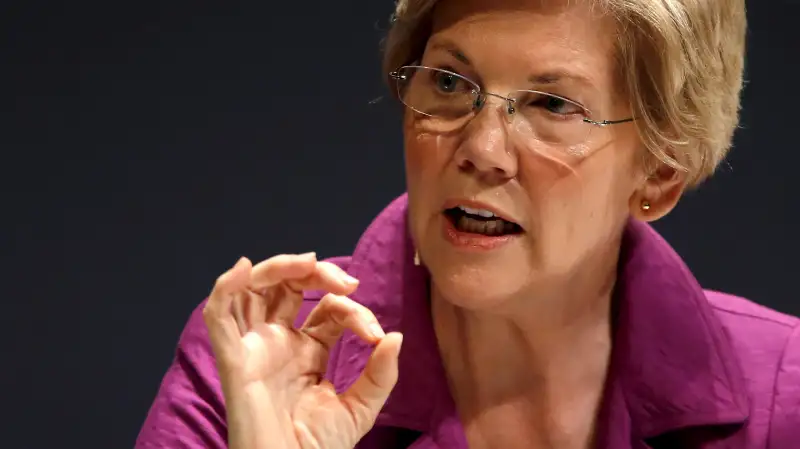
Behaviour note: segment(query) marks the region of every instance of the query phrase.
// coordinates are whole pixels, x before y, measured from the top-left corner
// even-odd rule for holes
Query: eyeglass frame
[[[475,96],[476,100],[482,98],[484,99],[477,111],[484,106],[486,97],[491,96],[507,102],[509,114],[514,114],[515,110],[513,106],[517,99],[486,91],[484,91],[478,83],[464,76],[449,70],[419,65],[404,65],[387,74],[396,84],[399,81],[405,81],[406,77],[399,72],[405,69],[427,69],[449,74],[458,77],[467,81],[477,88],[472,90],[471,94]],[[521,89],[512,92],[528,92],[548,96],[562,100],[580,107],[591,116],[591,111],[583,105],[565,97],[550,93],[541,91],[525,89]],[[634,117],[618,120],[606,120],[596,121],[583,116],[582,122],[601,127],[631,122],[635,121]],[[424,113],[406,105],[415,111],[430,116],[430,114]],[[399,95],[400,93],[395,87],[395,89]]]

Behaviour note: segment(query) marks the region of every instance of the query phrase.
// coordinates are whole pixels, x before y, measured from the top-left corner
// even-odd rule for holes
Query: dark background
[[[316,250],[322,257],[349,253],[364,227],[404,186],[398,107],[384,95],[379,47],[393,5],[389,0],[352,2],[329,0],[284,2],[245,2],[73,2],[6,5],[2,67],[4,119],[0,123],[2,210],[2,330],[4,338],[1,447],[10,449],[131,447],[173,353],[179,333],[189,313],[209,290],[215,278],[243,254],[257,261],[277,253]],[[742,129],[726,166],[657,227],[686,259],[704,286],[738,293],[785,312],[800,314],[795,286],[798,278],[798,156],[799,2],[797,0],[749,2],[751,31]]]

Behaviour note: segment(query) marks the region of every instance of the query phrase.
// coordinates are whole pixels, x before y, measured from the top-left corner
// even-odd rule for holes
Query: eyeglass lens
[[[486,105],[489,95],[483,93],[479,85],[465,77],[445,70],[418,66],[402,67],[396,75],[398,96],[406,106],[422,115],[419,124],[432,132],[443,132],[454,131],[463,126],[479,111]],[[584,143],[593,127],[584,122],[583,118],[589,118],[589,113],[584,107],[568,99],[544,92],[528,90],[519,90],[502,97],[511,102],[508,112],[523,121],[522,126],[515,127],[526,134],[526,138],[535,139],[548,144],[569,146]]]

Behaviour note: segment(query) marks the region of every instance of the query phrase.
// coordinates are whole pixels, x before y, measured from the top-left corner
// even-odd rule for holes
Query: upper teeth
[[[475,209],[463,206],[458,206],[459,209],[469,214],[476,215],[486,218],[490,218],[495,217],[495,214],[487,210],[481,209]]]

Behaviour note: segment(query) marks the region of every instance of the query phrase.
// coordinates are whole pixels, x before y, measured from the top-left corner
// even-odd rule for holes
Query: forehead
[[[444,48],[456,46],[479,71],[490,71],[529,76],[538,72],[572,72],[579,76],[590,78],[599,88],[611,83],[615,66],[614,50],[615,26],[611,17],[604,15],[601,7],[588,0],[441,0],[434,11],[432,35],[429,48],[435,47]]]

